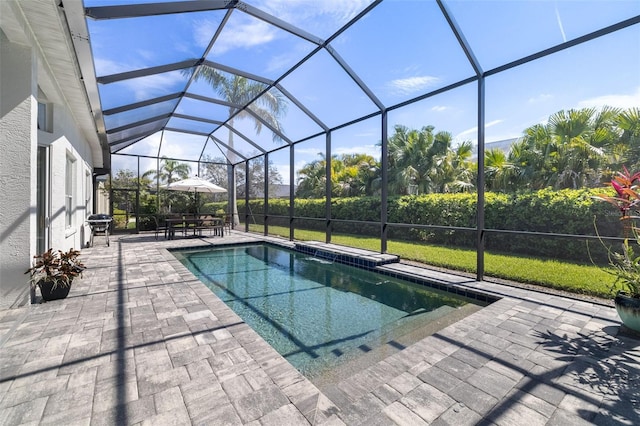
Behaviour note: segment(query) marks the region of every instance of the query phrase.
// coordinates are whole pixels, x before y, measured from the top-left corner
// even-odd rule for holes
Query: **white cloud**
[[[444,106],[433,106],[431,109],[431,111],[438,112],[443,112],[450,109],[450,107]]]
[[[478,128],[475,126],[471,128],[470,128],[459,133],[455,136],[455,140],[456,139],[463,137],[463,136],[477,133]],[[485,124],[485,129],[494,126],[503,122],[503,120],[499,119],[498,119]]]
[[[301,169],[307,165],[308,163],[308,162],[303,160],[299,160],[294,163],[294,167],[295,171],[297,171]]]
[[[392,81],[388,83],[392,90],[401,94],[410,94],[421,91],[433,85],[439,81],[438,77],[428,76],[418,76],[402,79],[397,79]]]
[[[289,52],[281,55],[277,55],[271,58],[268,63],[266,69],[267,72],[275,72],[282,71],[286,69],[292,65],[292,56]]]
[[[97,76],[102,76],[120,73],[128,70],[124,65],[113,60],[97,57],[99,56],[94,56],[94,63]]]
[[[295,152],[296,155],[307,155],[318,156],[319,153],[324,152],[324,145],[322,146],[307,148],[298,148],[298,145],[296,145]]]
[[[123,81],[122,84],[125,85],[130,92],[134,93],[134,100],[139,101],[144,100],[164,94],[179,82],[186,81],[179,71],[175,71],[173,72],[151,75],[141,78],[137,78]]]
[[[544,93],[539,94],[539,95],[532,97],[528,99],[528,103],[536,103],[548,101],[548,100],[553,99],[554,96],[552,94]]]
[[[236,48],[246,48],[268,43],[276,38],[276,32],[273,26],[262,21],[253,20],[227,24],[217,40],[213,50],[217,54],[221,54]]]
[[[339,28],[332,28],[337,25],[341,26],[355,16],[367,6],[371,3],[372,0],[275,0],[265,0],[256,6],[288,22],[295,22],[298,27],[305,28],[316,28],[326,23],[331,26],[328,31],[334,31]],[[325,14],[326,18],[318,19]]]
[[[456,139],[465,136],[465,135],[474,134],[477,132],[477,126],[470,128],[463,131],[459,133],[455,136]]]
[[[148,50],[142,49],[137,49],[136,52],[136,56],[144,60],[144,63],[148,63],[153,60],[157,57],[156,52]]]
[[[194,39],[198,46],[205,48],[207,47],[214,35],[219,25],[219,23],[213,20],[205,19],[201,19],[193,21],[193,35]]]
[[[157,155],[160,138],[160,133],[157,132],[123,149],[120,153],[146,156],[153,157]],[[125,169],[136,171],[138,166],[136,157],[114,155],[112,158],[113,173],[115,174],[118,170]],[[141,161],[140,168],[141,173],[155,168],[155,159],[148,159],[142,156],[139,161]]]
[[[246,19],[230,20],[224,28],[216,42],[213,51],[215,55],[220,55],[237,48],[247,48],[262,45],[271,42],[276,38],[277,34],[275,27],[263,21],[245,18]],[[194,36],[199,45],[203,46],[207,46],[216,31],[217,23],[208,21],[205,23],[200,23],[195,26],[194,32]]]
[[[623,108],[640,107],[640,87],[636,87],[635,93],[625,94],[615,94],[605,95],[584,100],[578,103],[578,108],[584,108],[593,107],[600,108],[604,106]]]
[[[266,64],[266,73],[281,73],[287,70],[310,52],[311,48],[309,42],[299,40],[294,42],[290,41],[287,42],[288,46],[287,50],[271,57]]]
[[[332,154],[336,155],[351,154],[366,154],[370,155],[375,158],[379,158],[381,153],[380,147],[373,145],[361,145],[363,146],[340,147],[337,148],[332,151]]]
[[[282,179],[282,183],[286,185],[290,184],[289,174],[290,170],[290,167],[288,163],[287,164],[281,163],[283,164],[278,164],[274,163],[273,165],[276,169],[280,175]]]
[[[334,32],[370,4],[371,0],[266,0],[261,2],[255,1],[252,5],[269,13],[276,17],[308,31],[312,34],[324,33],[329,34]],[[269,42],[277,36],[277,32],[273,26],[236,10],[217,41],[214,53],[221,54],[234,48],[255,46]],[[194,22],[193,29],[194,38],[200,47],[207,47],[219,25],[217,21],[210,19],[199,19]]]

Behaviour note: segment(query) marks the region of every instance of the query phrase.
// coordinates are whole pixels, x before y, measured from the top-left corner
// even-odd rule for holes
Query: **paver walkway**
[[[81,251],[88,269],[65,300],[0,311],[0,425],[38,424],[81,425],[143,424],[278,425],[419,425],[428,424],[475,425],[521,425],[640,424],[640,339],[621,329],[615,310],[606,306],[497,285],[401,264],[385,265],[392,269],[487,291],[503,299],[320,392],[190,273],[165,249],[169,247],[254,241],[258,238],[235,232],[224,237],[155,242],[152,236],[113,237],[111,247],[97,246]]]

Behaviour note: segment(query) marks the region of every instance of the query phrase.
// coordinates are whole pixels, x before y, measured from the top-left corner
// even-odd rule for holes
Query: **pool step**
[[[294,247],[296,251],[332,261],[362,268],[371,269],[383,265],[399,262],[399,255],[383,254],[367,250],[342,246],[315,241],[306,241],[304,242],[296,242]]]

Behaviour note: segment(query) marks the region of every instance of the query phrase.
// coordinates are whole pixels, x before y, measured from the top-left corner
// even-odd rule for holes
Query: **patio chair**
[[[211,235],[212,227],[213,223],[212,218],[213,220],[212,216],[208,215],[204,215],[199,217],[200,220],[195,223],[195,228],[194,232],[197,231],[199,235],[203,235],[203,231],[209,230],[209,234]]]
[[[224,229],[227,229],[229,233],[230,232],[232,228],[232,216],[230,215],[225,215],[224,220]]]
[[[223,224],[222,220],[211,215],[206,216],[202,217],[202,221],[198,224],[197,229],[201,236],[202,235],[202,231],[209,230],[209,235],[212,236],[219,236],[217,235],[223,236]]]
[[[194,214],[190,213],[188,214],[183,214],[182,218],[184,219],[183,226],[183,233],[186,237],[190,230],[195,237],[198,226],[201,222],[199,217]]]
[[[163,232],[164,234],[164,238],[167,239],[168,235],[167,235],[169,230],[168,226],[166,222],[163,218],[159,218],[158,216],[153,216],[153,218],[155,222],[155,239],[158,240],[158,237],[159,233]]]
[[[179,232],[184,235],[186,231],[184,220],[183,216],[179,214],[172,214],[167,216],[167,222],[166,222],[168,230],[167,231],[169,240],[175,238],[175,233]],[[168,221],[171,221],[170,224]]]

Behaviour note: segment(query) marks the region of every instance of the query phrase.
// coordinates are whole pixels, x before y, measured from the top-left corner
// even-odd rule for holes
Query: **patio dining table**
[[[224,236],[224,219],[219,217],[199,216],[191,216],[187,217],[166,218],[167,232],[167,238],[170,240],[175,239],[176,232],[177,230],[182,231],[185,237],[189,230],[193,230],[193,236],[205,229],[214,229],[220,232],[220,236]]]

